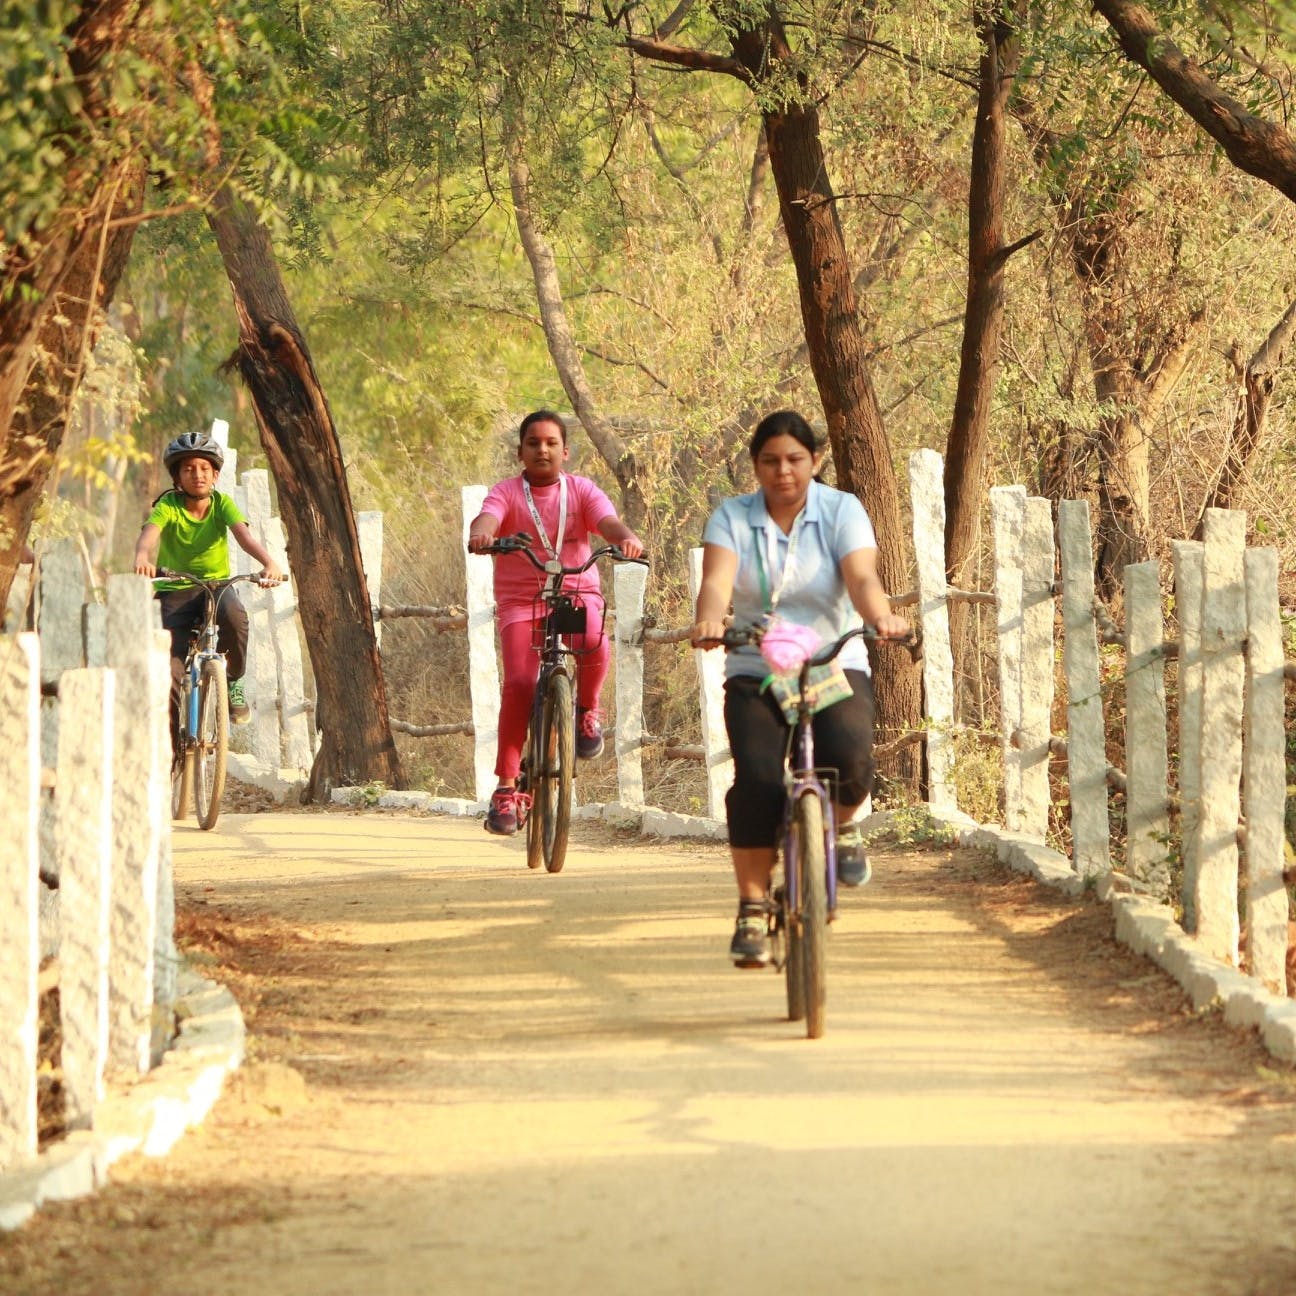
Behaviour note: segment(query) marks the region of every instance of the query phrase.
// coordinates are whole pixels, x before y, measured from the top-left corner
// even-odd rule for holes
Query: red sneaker
[[[604,740],[599,711],[594,708],[583,708],[577,707],[577,730],[575,742],[576,756],[581,759],[594,759],[602,754],[604,747]]]

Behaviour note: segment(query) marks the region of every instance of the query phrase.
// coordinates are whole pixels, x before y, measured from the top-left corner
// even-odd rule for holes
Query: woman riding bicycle
[[[259,580],[267,585],[282,579],[282,571],[267,550],[256,540],[245,518],[230,496],[214,488],[224,461],[224,450],[207,433],[184,433],[169,442],[161,458],[173,481],[173,489],[158,497],[136,543],[133,571],[154,578],[158,567],[187,572],[209,580],[222,580],[231,576],[227,533],[262,567]],[[206,610],[206,593],[187,582],[160,582],[157,588],[163,627],[171,633],[172,734],[180,695],[180,683],[190,639],[203,622]],[[226,655],[231,718],[237,723],[245,723],[250,717],[241,682],[246,663],[248,616],[234,589],[226,589],[218,600],[219,650]]]
[[[855,624],[855,612],[884,637],[908,634],[908,624],[893,612],[876,570],[876,536],[861,502],[814,479],[823,455],[812,429],[800,414],[781,410],[760,421],[749,447],[759,491],[724,501],[705,526],[702,580],[690,638],[695,648],[717,647],[731,605],[736,625],[751,625],[772,614],[815,631],[822,640],[831,642]],[[739,909],[729,954],[738,967],[765,967],[772,958],[768,927],[768,894],[784,807],[784,763],[790,722],[764,683],[770,672],[756,645],[729,650],[726,664],[725,719],[736,777],[726,799],[728,834],[739,895]],[[850,694],[815,714],[813,724],[818,765],[837,770],[838,878],[856,887],[868,879],[868,867],[859,833],[848,821],[870,792],[873,776],[873,698],[867,649],[861,639],[853,639],[838,657]]]
[[[569,456],[566,429],[560,416],[546,409],[527,414],[520,425],[517,455],[523,470],[518,476],[502,480],[490,490],[469,530],[468,549],[479,553],[501,534],[526,533],[543,554],[571,567],[590,557],[589,533],[595,532],[633,558],[644,553],[641,540],[618,516],[613,504],[593,480],[561,470]],[[516,834],[519,824],[517,782],[540,662],[533,645],[543,608],[536,598],[544,579],[521,553],[497,557],[493,574],[503,673],[496,768],[498,781],[485,822],[486,831],[501,835]],[[568,637],[578,656],[576,756],[591,760],[603,751],[598,699],[610,667],[610,651],[600,620],[591,608],[588,634]],[[601,598],[598,571],[593,568],[564,587],[574,596],[598,603]]]

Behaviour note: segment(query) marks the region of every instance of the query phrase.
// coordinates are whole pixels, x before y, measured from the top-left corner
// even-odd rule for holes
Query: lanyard
[[[528,480],[523,472],[521,478],[525,500],[539,537],[549,555],[555,560],[560,561],[560,550],[564,540],[568,506],[568,482],[566,473],[559,475],[559,509],[557,525],[556,546],[550,542],[536,506]]]
[[[771,518],[765,530],[764,543],[768,551],[769,572],[778,574],[778,584],[771,589],[759,541],[754,545],[762,597],[767,612],[775,612],[789,573],[795,562],[796,548],[806,514],[804,507],[794,522],[788,538],[787,552],[781,568],[778,563],[778,528]]]

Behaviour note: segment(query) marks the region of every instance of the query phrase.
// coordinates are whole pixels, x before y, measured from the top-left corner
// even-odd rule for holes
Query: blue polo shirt
[[[769,518],[762,491],[725,500],[706,523],[702,541],[737,553],[738,563],[733,592],[734,624],[742,627],[757,621],[766,611],[757,559],[759,551],[770,582],[770,536],[776,546],[771,588],[779,588],[779,571],[784,575],[776,611],[788,620],[814,628],[824,641],[832,641],[860,622],[840,573],[840,560],[856,550],[876,548],[876,536],[867,512],[855,496],[812,481],[802,513],[794,524],[795,544],[790,567],[787,563],[791,539]],[[770,669],[754,646],[728,651],[725,677],[750,676],[765,678]],[[841,667],[869,672],[868,652],[863,640],[854,638],[836,659]]]

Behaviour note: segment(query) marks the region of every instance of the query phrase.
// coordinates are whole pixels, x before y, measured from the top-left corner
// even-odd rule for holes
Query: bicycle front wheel
[[[199,729],[197,745],[192,754],[195,770],[194,788],[196,815],[200,827],[207,831],[214,826],[219,815],[225,782],[228,745],[229,713],[224,661],[210,661],[203,664],[199,687]]]
[[[546,788],[540,826],[543,848],[543,859],[546,870],[554,874],[562,869],[565,859],[570,823],[575,755],[574,734],[574,707],[571,679],[559,670],[549,677],[544,700],[542,729],[544,736],[542,781]]]
[[[793,817],[800,900],[800,916],[792,916],[792,929],[799,929],[799,937],[802,989],[807,1038],[820,1038],[824,1031],[826,999],[826,947],[827,925],[826,864],[823,807],[819,797],[811,791],[800,796],[794,808]],[[791,979],[789,975],[789,1007],[791,1007]],[[793,963],[790,950],[789,967]]]

